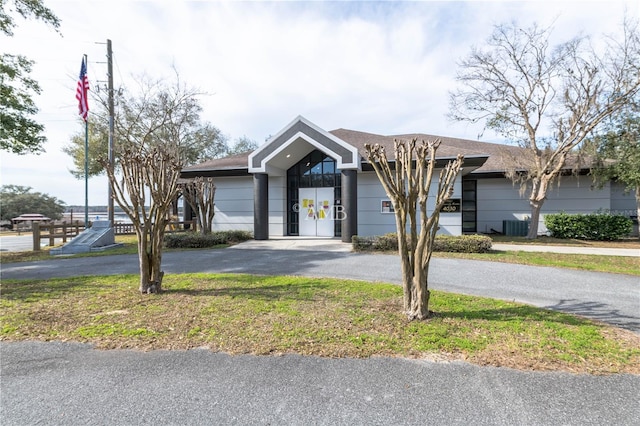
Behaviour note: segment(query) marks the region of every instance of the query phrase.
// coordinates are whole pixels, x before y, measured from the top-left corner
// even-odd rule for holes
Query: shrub
[[[492,241],[490,237],[482,235],[467,235],[459,236],[439,235],[435,237],[433,250],[440,252],[476,253],[484,253],[490,251],[492,246]]]
[[[355,251],[398,251],[397,237],[395,233],[389,233],[380,236],[360,237],[355,234],[352,238],[352,244]]]
[[[248,240],[253,238],[251,233],[247,231],[232,230],[230,231],[218,231],[207,234],[203,234],[195,232],[175,233],[165,235],[164,242],[165,247],[170,248],[209,248],[219,245],[237,243]]]
[[[388,233],[383,235],[375,237],[373,243],[372,248],[377,251],[386,251],[393,250],[397,251],[398,249],[397,235],[394,233]]]
[[[214,233],[223,235],[227,243],[238,243],[253,239],[253,235],[250,231],[236,230],[231,230],[227,231],[219,231]]]
[[[355,251],[373,251],[373,244],[376,237],[361,237],[357,235],[352,235],[352,246]]]
[[[616,240],[629,235],[633,230],[633,221],[625,216],[606,213],[580,214],[569,214],[562,212],[563,213],[545,215],[544,220],[547,228],[553,237],[559,238],[572,239],[570,238],[589,240]]]
[[[434,241],[434,251],[445,252],[476,253],[482,253],[487,252],[491,249],[492,241],[488,236],[476,235],[465,235],[459,236],[437,235]],[[389,233],[381,236],[364,237],[354,236],[352,238],[353,247],[355,251],[398,251],[397,237],[395,233]]]

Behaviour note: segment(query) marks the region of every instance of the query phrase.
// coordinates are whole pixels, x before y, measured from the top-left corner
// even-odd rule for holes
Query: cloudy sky
[[[209,94],[201,99],[204,110],[202,118],[218,127],[232,140],[245,136],[262,143],[300,114],[325,130],[344,128],[382,134],[419,132],[477,140],[482,128],[448,121],[448,91],[453,89],[457,63],[475,45],[481,46],[496,24],[514,21],[523,27],[532,24],[554,25],[557,41],[581,34],[599,35],[617,30],[625,10],[633,17],[640,16],[640,1],[537,1],[303,2],[234,2],[165,0],[143,1],[119,0],[43,0],[61,20],[60,35],[42,23],[21,20],[13,38],[0,36],[0,52],[23,54],[36,61],[33,74],[44,90],[37,100],[40,111],[36,119],[46,126],[46,152],[37,156],[0,153],[0,183],[30,186],[72,205],[84,205],[84,181],[73,178],[68,170],[73,166],[69,157],[61,151],[72,135],[84,131],[78,119],[75,89],[82,54],[88,54],[91,90],[104,90],[107,78],[106,39],[113,41],[115,86],[131,85],[132,77],[144,73],[155,78],[171,78],[174,64],[184,82]],[[89,205],[106,205],[107,182],[103,178],[89,180]],[[486,132],[479,140],[497,140]]]

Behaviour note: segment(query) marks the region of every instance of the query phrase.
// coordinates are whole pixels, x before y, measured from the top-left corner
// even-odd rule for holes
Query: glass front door
[[[341,173],[336,167],[336,161],[318,150],[314,150],[305,156],[287,171],[287,235],[328,236],[341,236],[341,220],[337,220],[336,209],[341,207]],[[304,199],[312,200],[313,208],[309,218],[309,208],[302,207]],[[302,189],[311,190],[302,195]],[[324,201],[329,201],[328,207]]]

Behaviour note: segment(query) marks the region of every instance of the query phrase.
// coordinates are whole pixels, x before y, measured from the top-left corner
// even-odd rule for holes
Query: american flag
[[[87,120],[89,108],[88,105],[87,92],[89,89],[89,84],[87,76],[87,68],[86,59],[87,58],[83,57],[80,71],[79,78],[77,85],[76,98],[79,104],[79,114],[86,123]]]

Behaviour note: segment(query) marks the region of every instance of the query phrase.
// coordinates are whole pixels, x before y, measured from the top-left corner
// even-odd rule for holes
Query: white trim
[[[360,169],[359,154],[357,148],[334,135],[328,132],[301,116],[298,116],[299,120],[320,133],[324,136],[351,152],[354,160],[352,163],[340,163],[344,167],[338,167],[343,169],[348,168],[356,168]]]
[[[357,148],[317,126],[301,116],[299,116],[273,136],[263,145],[251,153],[248,157],[248,173],[267,173],[267,163],[287,148],[296,140],[300,138],[334,158],[337,162],[336,167],[339,169],[361,169],[360,157]],[[347,163],[343,163],[340,155],[329,149],[324,145],[309,136],[303,132],[298,132],[293,136],[283,143],[269,155],[262,160],[259,167],[252,167],[254,157],[281,136],[299,121],[346,149],[352,153],[353,162]]]

